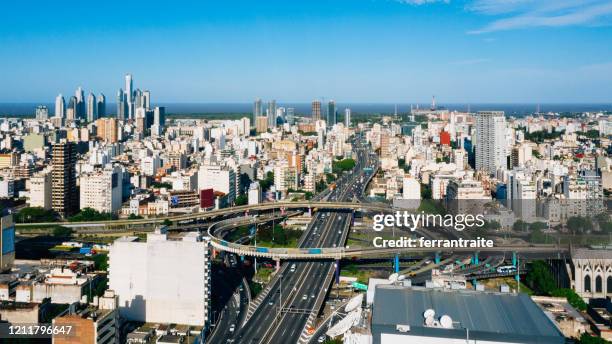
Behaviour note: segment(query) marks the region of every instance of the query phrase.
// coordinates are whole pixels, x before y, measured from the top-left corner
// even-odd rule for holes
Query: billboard
[[[4,228],[2,231],[2,255],[4,255],[15,251],[15,231],[14,227],[7,227],[9,228]]]

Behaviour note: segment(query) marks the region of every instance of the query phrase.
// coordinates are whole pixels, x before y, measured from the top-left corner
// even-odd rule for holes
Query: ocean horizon
[[[539,104],[533,103],[453,103],[445,104],[438,104],[439,109],[445,109],[461,111],[472,111],[495,110],[503,111],[508,115],[527,115],[537,112],[546,113],[550,112],[557,113],[601,112],[612,112],[612,103],[543,103]],[[186,115],[200,114],[204,116],[208,114],[212,115],[221,114],[252,113],[253,107],[253,102],[160,102],[152,104],[152,106],[165,106],[167,114]],[[394,114],[396,106],[399,114],[404,114],[409,112],[411,108],[417,108],[428,109],[430,104],[423,103],[386,103],[368,102],[360,103],[356,102],[350,103],[336,102],[337,112],[343,112],[345,108],[350,108],[353,114]],[[34,116],[36,107],[40,105],[47,106],[51,116],[54,110],[54,103],[45,102],[37,103],[31,102],[15,103],[5,102],[0,104],[0,117],[23,116]],[[311,111],[311,102],[277,102],[277,107],[294,107],[296,115],[308,115]],[[115,114],[116,103],[107,103],[107,114]],[[322,110],[324,113],[326,104],[322,104]],[[268,103],[263,102],[264,111]]]

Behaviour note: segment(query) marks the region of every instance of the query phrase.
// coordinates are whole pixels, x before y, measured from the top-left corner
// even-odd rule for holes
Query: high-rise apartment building
[[[49,112],[47,106],[41,105],[39,106],[37,106],[35,110],[35,118],[38,120],[43,120],[43,121],[48,119],[48,116]]]
[[[120,210],[122,202],[122,188],[123,174],[121,168],[117,166],[108,165],[103,169],[98,170],[80,175],[80,209],[91,208],[103,213],[115,213]]]
[[[28,205],[31,207],[39,207],[45,209],[51,209],[52,205],[52,194],[51,196],[52,184],[51,175],[50,171],[42,171],[32,176],[29,180],[29,190]]]
[[[72,215],[77,212],[79,207],[78,200],[78,196],[76,184],[76,170],[75,170],[77,155],[75,142],[63,142],[57,143],[52,146],[52,209],[65,218]]]
[[[317,100],[314,100],[311,105],[311,112],[313,121],[317,121],[321,119],[321,102]]]
[[[198,190],[209,189],[216,191],[222,192],[227,195],[228,202],[232,203],[236,196],[236,174],[232,169],[216,165],[202,165],[198,172]]]
[[[268,128],[268,118],[264,116],[258,116],[256,119],[255,126],[256,124],[256,132],[259,133],[263,133],[267,132]]]
[[[118,142],[118,120],[115,118],[101,118],[97,120],[96,119],[97,135],[98,138],[109,143],[114,143]]]
[[[498,168],[507,168],[506,137],[506,123],[503,111],[482,111],[477,113],[476,118],[475,137],[475,154],[476,170],[481,170],[486,171],[490,174],[494,174]]]

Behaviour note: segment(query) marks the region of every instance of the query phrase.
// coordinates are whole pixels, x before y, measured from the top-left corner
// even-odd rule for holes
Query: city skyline
[[[295,3],[271,2],[255,4],[241,1],[225,4],[211,2],[186,4],[180,8],[165,4],[129,5],[122,11],[113,11],[117,3],[96,4],[93,22],[78,14],[91,8],[86,4],[62,7],[45,4],[27,10],[20,4],[7,5],[12,15],[0,29],[0,70],[5,81],[0,88],[0,102],[51,102],[58,93],[71,94],[77,86],[108,95],[116,94],[122,74],[132,73],[139,82],[154,90],[159,102],[249,102],[257,98],[308,102],[325,96],[341,102],[369,101],[374,102],[426,101],[434,94],[450,103],[500,102],[515,103],[610,103],[612,61],[608,58],[612,49],[606,42],[612,30],[609,25],[612,6],[607,1],[509,2],[490,0],[463,1],[377,0]],[[131,16],[137,9],[141,16]]]

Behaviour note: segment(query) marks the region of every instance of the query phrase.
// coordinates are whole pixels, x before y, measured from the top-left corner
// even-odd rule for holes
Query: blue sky
[[[52,102],[57,93],[72,94],[79,84],[87,91],[102,92],[112,99],[128,71],[134,75],[135,87],[151,90],[154,100],[169,102],[204,102],[249,101],[257,97],[282,101],[308,101],[321,96],[343,102],[428,102],[434,93],[440,103],[515,102],[612,102],[612,1],[592,0],[410,0],[206,1],[180,2],[72,1],[55,2],[42,0],[37,2],[14,1],[3,4],[4,19],[0,22],[0,102]]]

